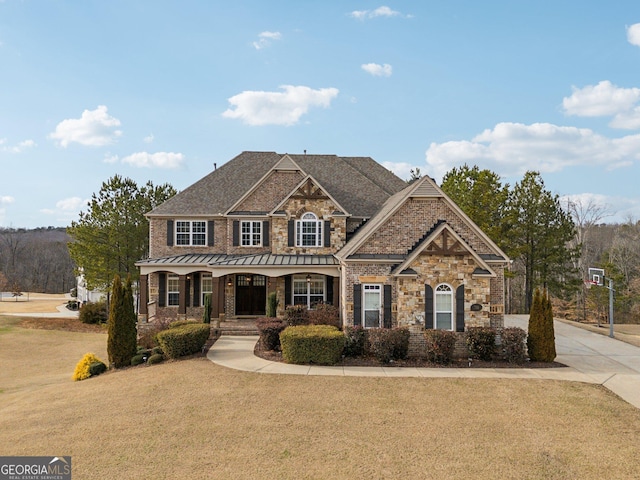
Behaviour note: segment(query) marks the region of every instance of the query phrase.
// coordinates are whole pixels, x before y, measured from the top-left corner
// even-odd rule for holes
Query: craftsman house
[[[415,325],[463,332],[468,326],[503,326],[504,272],[510,259],[446,196],[430,177],[424,177],[410,185],[370,158],[327,155],[294,155],[271,152],[244,152],[147,214],[150,222],[150,257],[137,263],[140,270],[140,322],[150,322],[159,317],[200,318],[205,295],[212,295],[212,317],[223,315],[228,319],[264,316],[268,292],[277,292],[280,315],[286,306],[302,304],[312,308],[321,301],[339,306],[343,324],[370,327]]]

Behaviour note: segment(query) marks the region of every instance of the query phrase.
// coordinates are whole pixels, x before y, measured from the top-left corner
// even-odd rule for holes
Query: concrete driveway
[[[566,365],[592,379],[593,383],[601,384],[628,402],[640,409],[640,348],[606,336],[579,328],[563,322],[555,321],[554,326],[556,343],[557,361]],[[529,315],[506,315],[505,320],[505,326],[516,326],[527,330]]]

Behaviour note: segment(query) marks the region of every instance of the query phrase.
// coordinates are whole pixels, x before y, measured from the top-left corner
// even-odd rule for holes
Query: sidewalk
[[[525,368],[499,368],[491,369],[469,368],[428,368],[320,366],[296,365],[267,361],[254,355],[253,350],[258,338],[257,336],[221,336],[208,352],[208,357],[212,362],[225,367],[248,372],[280,374],[392,377],[457,378],[507,378],[544,379],[574,381],[602,385],[640,409],[640,348],[559,322],[555,322],[556,344],[558,352],[557,361],[568,367],[531,369]],[[508,326],[518,326],[526,329],[528,316],[507,316],[504,323]]]

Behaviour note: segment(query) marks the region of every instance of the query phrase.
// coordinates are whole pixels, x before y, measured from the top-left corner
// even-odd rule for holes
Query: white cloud
[[[629,43],[636,46],[640,46],[640,23],[637,23],[627,27],[627,38]]]
[[[119,156],[117,155],[113,155],[109,153],[107,153],[104,158],[103,161],[105,163],[111,164],[116,163],[119,161]]]
[[[280,32],[275,32],[265,31],[258,34],[258,40],[252,43],[255,49],[259,50],[269,46],[273,40],[279,40],[283,37]]]
[[[7,205],[11,204],[15,202],[15,198],[11,196],[0,196],[0,205]]]
[[[589,85],[580,89],[572,86],[573,92],[571,96],[563,98],[563,108],[568,115],[573,115],[586,117],[609,116],[632,109],[635,104],[640,100],[640,88],[621,88],[613,85],[610,81],[606,80],[600,82],[596,85]]]
[[[411,177],[411,170],[415,170],[421,167],[404,162],[382,162],[382,165],[389,170],[399,177],[406,180]]]
[[[565,195],[560,197],[561,206],[565,207],[568,201],[578,202],[584,205],[592,204],[602,208],[604,214],[598,223],[624,223],[631,219],[635,221],[640,220],[640,199],[591,193],[578,193],[580,194]]]
[[[374,76],[381,76],[390,77],[392,74],[392,66],[388,64],[381,65],[374,63],[370,63],[366,64],[361,64],[361,68],[368,73]]]
[[[68,119],[64,120],[57,125],[55,131],[47,137],[56,140],[61,147],[66,147],[73,142],[88,146],[103,146],[113,143],[118,137],[122,135],[122,131],[117,129],[122,123],[117,119],[107,114],[107,106],[101,105],[92,111],[88,110],[84,110],[80,119]]]
[[[491,130],[487,129],[470,141],[452,141],[439,144],[432,143],[426,153],[426,157],[429,173],[439,179],[450,169],[463,163],[474,164],[490,169],[503,176],[521,175],[528,170],[534,170],[542,172],[556,172],[571,166],[582,165],[592,166],[599,165],[612,169],[627,166],[640,159],[640,134],[611,139],[598,134],[589,129],[582,129],[543,123],[527,125],[516,123],[499,123]]]
[[[63,211],[71,211],[77,213],[85,206],[88,204],[88,200],[84,200],[79,197],[70,197],[56,202],[56,208]]]
[[[143,142],[149,144],[151,144],[154,140],[154,136],[153,134],[149,134],[149,135],[143,138]]]
[[[152,154],[145,152],[138,152],[122,158],[121,162],[129,164],[138,167],[153,167],[169,169],[173,169],[181,167],[184,162],[184,155],[180,153],[168,152],[157,152]]]
[[[27,140],[20,142],[16,145],[12,146],[5,145],[7,139],[0,139],[0,151],[2,151],[16,154],[21,153],[27,149],[37,146],[36,142],[32,140]]]
[[[281,85],[282,92],[246,91],[229,98],[228,102],[235,108],[231,108],[222,113],[223,117],[242,120],[245,124],[257,126],[266,125],[283,125],[288,126],[296,124],[302,115],[306,114],[310,107],[329,107],[331,102],[338,94],[339,90],[335,88],[323,88],[315,90],[305,86],[299,86]]]
[[[358,20],[372,19],[378,17],[395,17],[397,16],[405,18],[412,18],[412,15],[405,15],[398,11],[393,10],[387,6],[381,6],[373,10],[358,10],[350,12],[349,16]]]

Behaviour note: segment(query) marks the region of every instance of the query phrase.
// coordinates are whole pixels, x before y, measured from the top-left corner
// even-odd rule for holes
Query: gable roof
[[[462,209],[445,194],[429,176],[425,176],[389,198],[374,217],[365,223],[348,243],[335,255],[339,258],[345,259],[355,252],[381,226],[399,209],[403,206],[409,198],[442,198],[444,202],[458,214],[489,247],[491,251],[479,253],[495,255],[495,260],[508,261],[508,256],[466,215]]]
[[[390,196],[403,189],[407,185],[404,181],[369,157],[339,157],[335,155],[290,155],[273,152],[242,152],[242,153],[176,195],[146,215],[151,216],[208,216],[223,215],[272,171],[279,168],[292,170],[298,167],[305,176],[309,175],[316,179],[335,200],[354,216],[367,218],[373,216]]]
[[[338,212],[342,215],[349,215],[345,208],[338,202],[333,197],[320,183],[311,176],[309,174],[299,182],[292,190],[270,213],[272,215],[279,210],[295,195],[304,187],[310,185],[314,185],[318,192],[324,193],[327,197],[335,206]]]

